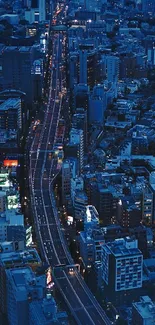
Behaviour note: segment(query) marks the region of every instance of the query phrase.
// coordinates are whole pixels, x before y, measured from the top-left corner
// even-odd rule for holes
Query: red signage
[[[10,159],[6,160],[8,159],[4,160],[3,164],[4,164],[5,167],[9,167],[18,166],[18,160],[8,160]]]

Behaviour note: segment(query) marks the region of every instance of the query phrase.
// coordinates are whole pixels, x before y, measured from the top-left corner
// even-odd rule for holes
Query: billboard
[[[17,168],[18,164],[18,160],[15,160],[5,159],[3,163],[5,167],[11,167],[16,166]]]
[[[14,209],[18,208],[18,199],[17,195],[9,195],[7,198],[7,203],[8,209]]]
[[[51,289],[53,287],[54,283],[52,279],[52,272],[51,267],[49,267],[46,272],[46,285],[48,289]]]

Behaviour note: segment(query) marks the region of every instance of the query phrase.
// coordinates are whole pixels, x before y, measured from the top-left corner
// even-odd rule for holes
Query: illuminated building
[[[153,191],[147,186],[143,189],[143,193],[142,210],[142,218],[143,222],[147,225],[151,225],[153,222]]]
[[[63,160],[62,169],[62,200],[64,204],[67,202],[70,197],[71,193],[71,173],[70,162],[66,160],[64,162]]]
[[[7,206],[8,210],[13,209],[17,209],[19,205],[19,196],[16,192],[16,194],[13,194],[9,193],[11,194],[7,195]]]
[[[84,231],[88,232],[94,230],[92,229],[97,229],[99,224],[99,215],[96,209],[93,205],[88,205],[87,204],[86,209],[84,213]]]
[[[31,74],[32,76],[33,93],[33,97],[34,101],[40,100],[42,95],[43,81],[43,60],[41,59],[39,60],[35,60],[33,63]]]
[[[80,240],[79,238],[80,244],[80,255],[85,266],[85,267],[90,268],[95,261],[101,261],[101,247],[104,242],[104,235],[99,228],[99,222],[98,213],[95,207],[91,205],[87,205],[84,212],[83,211],[84,219],[84,231],[80,231]]]

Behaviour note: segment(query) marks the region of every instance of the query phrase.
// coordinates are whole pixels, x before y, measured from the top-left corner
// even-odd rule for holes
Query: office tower
[[[74,178],[77,174],[78,177],[80,171],[79,166],[79,144],[75,144],[69,143],[64,147],[64,153],[65,159],[70,160],[68,161],[72,160],[73,163],[71,169],[74,174]]]
[[[95,255],[93,239],[84,232],[82,230],[80,233],[79,244],[80,242],[80,256],[84,265],[85,268],[91,268],[92,265],[95,260]]]
[[[84,158],[84,137],[83,130],[71,128],[70,135],[70,144],[73,145],[78,145],[79,147],[79,168],[81,172],[83,168]]]
[[[96,203],[95,205],[99,214],[99,218],[101,223],[105,226],[109,225],[112,223],[113,209],[113,196],[111,192],[106,188],[99,187],[96,192]]]
[[[26,102],[31,104],[33,100],[33,88],[32,77],[33,63],[35,60],[40,54],[39,55],[37,51],[35,46],[29,47],[23,47],[25,46],[18,47],[8,46],[10,47],[5,47],[5,48],[2,54],[2,83],[1,85],[2,89],[12,89],[19,90],[25,93],[26,93]]]
[[[124,207],[123,212],[123,214],[122,219],[120,223],[122,226],[127,228],[128,227],[135,227],[139,225],[142,219],[141,209],[134,206],[130,206],[128,207]]]
[[[141,298],[140,296],[140,301],[132,303],[132,325],[153,325],[155,320],[155,304],[151,299],[149,296],[142,296]]]
[[[75,108],[83,107],[86,111],[88,109],[89,93],[89,86],[88,86],[85,84],[77,84],[79,85],[75,85],[74,90],[74,100],[75,100],[74,104]]]
[[[115,302],[116,305],[124,301],[134,294],[135,298],[137,289],[142,288],[143,257],[141,252],[138,248],[138,241],[129,237],[117,239],[113,242],[109,242],[102,246],[102,277],[104,282],[105,294],[111,302]]]
[[[119,73],[119,75],[120,79],[127,78],[133,78],[135,74],[136,68],[136,55],[133,53],[124,53],[120,55]]]
[[[71,180],[73,177],[73,179],[77,177],[79,175],[79,171],[77,158],[71,156],[70,158],[69,155],[67,159],[70,163],[71,176]]]
[[[0,307],[3,313],[7,313],[6,289],[6,269],[10,269],[21,268],[26,265],[29,265],[32,269],[34,272],[39,266],[43,265],[42,264],[41,260],[36,250],[32,248],[31,249],[23,250],[14,243],[8,243],[8,241],[5,245],[5,243],[0,245],[0,297]]]
[[[7,240],[11,240],[9,236],[9,238],[7,237],[9,232],[8,228],[13,226],[18,227],[20,232],[21,228],[24,228],[24,216],[15,210],[6,210],[0,217],[0,242],[6,241]],[[16,242],[16,237],[14,239]]]
[[[69,84],[71,89],[74,89],[74,84],[75,86],[78,82],[78,53],[73,52],[73,54],[71,51],[69,59]]]
[[[145,225],[151,225],[153,221],[153,213],[154,215],[153,206],[153,190],[152,192],[151,187],[145,186],[145,188],[143,190],[142,208],[142,219]]]
[[[71,195],[71,173],[70,162],[66,160],[64,160],[62,166],[62,200],[64,204],[70,199]]]
[[[97,54],[95,50],[90,48],[94,48],[92,47],[94,46],[87,44],[83,45],[80,45],[79,60],[79,83],[82,84],[88,85],[92,89],[96,82],[96,70],[95,70],[97,62]]]
[[[150,44],[152,45],[148,45],[147,50],[147,60],[149,65],[154,66],[155,64],[155,48],[154,44]]]
[[[104,119],[104,114],[106,106],[105,100],[103,98],[95,96],[92,95],[89,100],[89,105],[88,116],[89,124],[96,124],[103,125]]]
[[[85,108],[77,108],[75,113],[72,118],[72,127],[76,129],[80,129],[83,130],[84,139],[84,143],[85,151],[87,150],[87,112],[83,109]]]
[[[80,72],[79,79],[79,83],[86,84],[87,84],[87,51],[82,50],[82,52],[81,50],[79,55],[80,65]]]
[[[101,260],[100,256],[101,250],[101,242],[103,242],[103,236],[99,236],[101,235],[99,229],[99,222],[98,213],[95,207],[91,205],[87,205],[84,212],[83,211],[84,219],[84,231],[80,231],[80,240],[79,238],[80,246],[80,255],[82,258],[85,267],[90,268],[95,261],[97,260]]]
[[[38,101],[41,100],[42,95],[43,83],[43,60],[41,59],[37,60],[36,59],[33,63],[31,74],[32,75],[32,79],[33,99],[34,101]]]
[[[39,21],[39,8],[31,8],[26,10],[25,11],[25,20],[26,20],[30,23],[28,24],[38,23]]]
[[[0,127],[1,129],[10,130],[17,130],[17,131],[22,129],[22,120],[21,103],[21,99],[17,98],[10,98],[3,102],[0,106]]]
[[[108,82],[115,83],[117,83],[119,75],[119,58],[115,56],[109,55],[105,56],[104,55],[103,59],[105,63],[105,66],[106,74]]]
[[[46,8],[45,1],[47,0],[38,0],[39,2],[39,21],[45,21],[46,19]]]
[[[118,221],[121,226],[124,227],[128,228],[128,227],[132,228],[137,227],[140,225],[142,218],[141,204],[141,200],[139,200],[139,204],[136,205],[135,200],[133,196],[127,196],[127,198],[124,197],[120,200],[118,200]]]
[[[80,255],[85,266],[85,267],[89,268],[96,265],[94,264],[97,262],[99,262],[100,268],[100,278],[102,274],[101,269],[101,261],[102,245],[106,244],[105,243],[104,234],[96,223],[96,229],[94,223],[94,229],[93,227],[92,232],[81,231],[80,234],[79,243],[80,241]],[[98,276],[97,273],[96,276]]]
[[[104,84],[100,85],[100,84],[93,87],[93,91],[91,95],[89,96],[88,115],[88,120],[90,124],[94,124],[95,123],[101,125],[103,124],[104,120],[104,116],[107,106],[113,102],[113,99],[117,97],[117,88],[115,84],[116,83],[108,83],[108,81],[105,81]]]
[[[1,191],[0,192],[0,213],[4,212],[6,209],[6,193]]]
[[[74,206],[74,200],[76,191],[83,191],[84,185],[83,179],[82,177],[78,177],[76,176],[75,178],[71,178],[71,196],[73,204]]]
[[[74,205],[75,217],[77,220],[83,220],[84,216],[84,214],[86,207],[88,204],[88,199],[86,193],[83,191],[77,190],[75,193],[74,201]]]
[[[6,276],[7,298],[7,312],[8,320],[10,325],[16,325],[20,324],[25,325],[30,325],[29,318],[29,304],[34,300],[38,300],[43,299],[45,293],[46,281],[46,275],[37,277],[36,278],[34,273],[30,267],[23,267],[21,268],[17,268],[6,270]]]

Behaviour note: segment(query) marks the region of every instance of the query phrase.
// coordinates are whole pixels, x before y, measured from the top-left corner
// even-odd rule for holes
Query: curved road
[[[34,219],[36,232],[41,250],[42,257],[53,267],[60,264],[71,265],[73,261],[68,250],[65,240],[62,233],[55,201],[53,189],[53,181],[59,171],[57,157],[50,155],[56,142],[57,129],[61,112],[62,104],[62,99],[64,95],[63,81],[65,77],[60,66],[65,48],[66,35],[60,32],[52,36],[53,47],[52,60],[52,67],[49,94],[49,99],[43,122],[39,124],[35,133],[29,153],[30,168],[29,169],[29,180],[31,199],[31,203]],[[77,323],[78,324],[96,325],[111,324],[105,313],[92,294],[83,280],[80,274],[75,268],[71,275],[68,267],[56,267],[54,270],[54,280]]]

